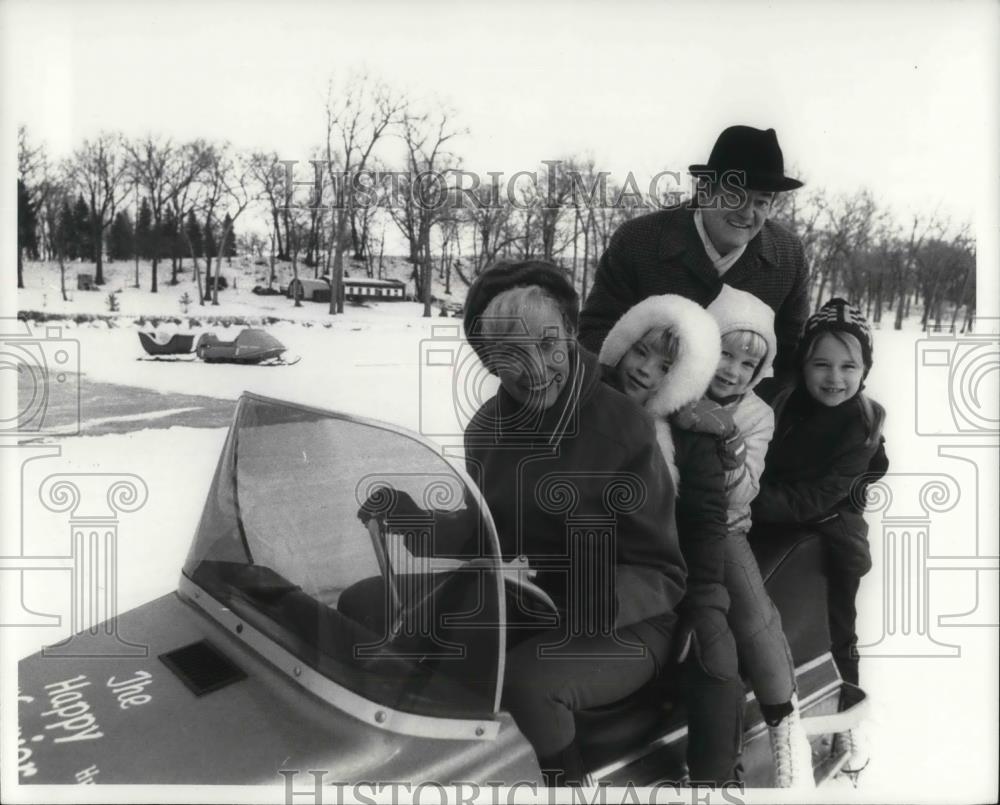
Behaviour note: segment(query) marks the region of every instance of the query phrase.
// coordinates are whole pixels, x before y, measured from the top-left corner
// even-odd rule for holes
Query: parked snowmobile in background
[[[226,363],[276,365],[291,365],[298,362],[298,358],[289,361],[281,356],[288,350],[278,339],[263,330],[248,328],[241,331],[233,341],[222,341],[213,333],[204,333],[195,341],[195,334],[186,334],[158,332],[139,332],[139,339],[146,353],[152,357],[144,360],[185,360],[183,356],[196,353],[187,360],[192,360],[196,357],[208,363]]]
[[[325,781],[543,782],[534,752],[502,705],[508,625],[526,616],[554,615],[550,600],[532,583],[530,567],[503,563],[491,513],[471,478],[425,439],[397,427],[244,393],[240,400],[176,591],[21,661],[19,668],[20,779],[24,783],[80,782],[166,784],[284,784],[283,770],[301,770],[295,788]],[[768,588],[781,614],[795,661],[800,707],[812,740],[817,781],[835,774],[847,758],[831,756],[829,734],[857,726],[866,706],[863,691],[842,681],[830,655],[820,540],[806,530],[777,535],[759,557]],[[684,779],[686,724],[669,672],[626,700],[577,714],[578,735],[594,780],[636,786]],[[747,786],[769,786],[773,780],[768,734],[752,695],[747,693],[744,759]],[[358,506],[384,488],[404,491],[427,508],[427,515],[390,528],[358,520]],[[433,555],[435,529],[451,514],[472,528],[481,548],[473,560]],[[419,556],[406,549],[407,538],[424,544]]]
[[[230,363],[257,364],[268,362],[275,363],[285,363],[281,357],[287,349],[278,339],[263,330],[248,328],[241,331],[233,341],[222,341],[213,333],[202,334],[197,343],[196,353],[199,358],[209,363],[226,362]]]

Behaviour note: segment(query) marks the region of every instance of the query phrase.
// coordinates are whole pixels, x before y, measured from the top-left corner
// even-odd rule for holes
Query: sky
[[[835,194],[867,187],[900,216],[933,211],[957,221],[969,221],[995,245],[1000,83],[1000,5],[993,2],[675,2],[426,2],[169,2],[0,0],[0,104],[5,162],[19,122],[54,155],[66,155],[84,138],[103,130],[231,140],[239,148],[274,148],[283,158],[305,160],[322,138],[326,86],[364,69],[414,98],[451,106],[457,126],[469,132],[454,144],[470,168],[510,173],[569,155],[589,155],[616,179],[704,162],[720,129],[734,123],[776,128],[790,172]]]

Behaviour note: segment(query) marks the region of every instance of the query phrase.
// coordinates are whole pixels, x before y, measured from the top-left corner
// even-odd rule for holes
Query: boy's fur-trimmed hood
[[[773,376],[773,363],[776,355],[777,347],[774,325],[774,311],[754,294],[724,284],[716,299],[708,306],[707,311],[715,319],[721,336],[740,330],[755,332],[763,338],[767,346],[767,352],[763,358],[756,373],[744,393],[749,392],[765,378]]]
[[[714,318],[697,303],[679,295],[668,294],[648,297],[631,308],[617,321],[608,334],[599,353],[600,363],[614,368],[632,345],[639,340],[651,329],[669,328],[678,338],[677,356],[664,382],[644,407],[656,416],[664,418],[704,395],[718,367],[721,349],[719,330]]]

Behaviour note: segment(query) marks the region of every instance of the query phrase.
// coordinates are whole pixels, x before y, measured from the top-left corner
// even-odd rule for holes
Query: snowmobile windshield
[[[416,436],[380,424],[245,394],[240,400],[184,570],[184,575],[249,626],[330,680],[371,701],[405,712],[442,717],[479,717],[496,712],[504,634],[503,588],[497,539],[477,489],[433,447]]]

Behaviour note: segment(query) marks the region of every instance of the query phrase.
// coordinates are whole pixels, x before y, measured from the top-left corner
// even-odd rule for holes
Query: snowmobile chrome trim
[[[243,642],[271,664],[286,674],[288,678],[329,704],[369,725],[394,733],[425,738],[488,741],[495,740],[499,732],[499,721],[487,719],[454,719],[421,715],[399,711],[371,701],[317,672],[293,654],[279,646],[182,573],[178,586],[178,594]]]
[[[837,691],[844,685],[843,681],[833,662],[832,653],[826,652],[818,657],[796,668],[796,679],[808,672],[829,663],[834,671],[834,678],[829,682],[803,698],[799,702],[799,710],[803,713],[800,718],[803,725],[807,725],[811,718],[821,719],[830,718],[832,716],[811,717],[804,714],[805,710]],[[745,733],[744,740],[750,740],[767,731],[767,725],[763,721]],[[805,727],[806,735],[812,735],[824,734],[822,732]]]
[[[856,689],[859,700],[845,709],[833,714],[803,718],[802,723],[807,735],[816,735],[843,732],[856,728],[869,713],[870,705],[868,697],[860,689]]]
[[[605,766],[591,772],[593,778],[598,781],[626,767],[659,749],[677,741],[687,735],[688,729],[686,724],[648,743],[641,748]],[[813,692],[799,703],[801,710],[815,703],[839,688],[843,684],[838,672],[835,680]],[[832,654],[828,652],[795,668],[796,678],[832,661]],[[752,739],[766,730],[766,724],[762,724],[744,734],[744,742]],[[756,698],[752,690],[745,695],[745,702],[749,703]],[[807,717],[802,717],[803,724],[807,722]],[[818,719],[834,717],[815,717]]]
[[[823,665],[828,662],[832,661],[832,652],[825,652],[825,653],[795,668],[795,673],[796,677],[803,675]],[[748,703],[756,700],[756,695],[752,689],[746,694],[746,700]]]
[[[230,430],[239,421],[240,403],[244,398],[270,404],[287,406],[352,423],[380,429],[406,437],[420,444],[442,458],[472,493],[486,525],[487,536],[494,554],[497,558],[495,578],[496,590],[500,604],[498,612],[498,653],[497,682],[493,705],[494,714],[500,711],[507,652],[506,643],[507,623],[506,590],[500,558],[502,554],[494,520],[481,490],[459,461],[444,448],[420,434],[398,425],[356,415],[279,399],[244,390],[235,406]]]

